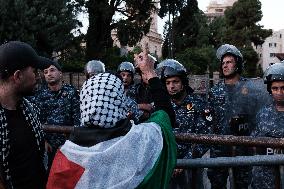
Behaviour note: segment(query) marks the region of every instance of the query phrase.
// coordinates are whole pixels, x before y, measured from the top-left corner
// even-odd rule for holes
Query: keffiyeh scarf
[[[94,125],[105,128],[110,128],[115,126],[116,122],[127,117],[127,112],[125,103],[126,99],[124,92],[124,88],[122,83],[120,79],[113,75],[109,73],[101,73],[94,76],[89,79],[83,84],[80,96],[81,125],[82,126]]]

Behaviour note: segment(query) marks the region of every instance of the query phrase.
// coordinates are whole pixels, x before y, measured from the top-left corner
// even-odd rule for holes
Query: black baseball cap
[[[5,72],[9,74],[10,74],[17,70],[22,69],[23,69],[30,66],[39,69],[45,69],[49,67],[51,65],[44,61],[44,57],[38,56],[35,50],[28,44],[23,42],[17,41],[11,41],[6,43],[5,43],[0,46],[0,72]]]

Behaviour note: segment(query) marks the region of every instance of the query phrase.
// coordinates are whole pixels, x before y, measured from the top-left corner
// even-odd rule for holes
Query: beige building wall
[[[283,48],[284,42],[284,29],[281,30],[273,32],[272,36],[269,37],[265,39],[265,41],[262,45],[254,47],[254,48],[258,54],[260,59],[259,63],[262,67],[263,70],[265,70],[269,65],[280,61],[275,55],[275,53],[284,53],[284,46]]]
[[[211,0],[208,6],[207,5],[207,10],[204,12],[205,14],[210,20],[211,21],[217,17],[222,16],[223,16],[226,9],[233,6],[233,4],[238,0]]]

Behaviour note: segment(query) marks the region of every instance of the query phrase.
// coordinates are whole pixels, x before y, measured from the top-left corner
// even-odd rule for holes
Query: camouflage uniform
[[[174,130],[174,133],[178,134],[181,133],[190,133],[207,134],[211,133],[211,125],[212,117],[209,108],[207,108],[206,102],[202,100],[199,96],[192,94],[186,97],[180,105],[178,105],[172,102],[172,105],[176,115],[176,122],[177,126]],[[199,146],[195,146],[198,148],[193,149],[191,144],[183,144],[179,143],[178,146],[178,158],[184,158],[189,159],[193,158],[193,150],[196,157],[200,157],[206,152],[206,148]]]
[[[214,134],[235,135],[250,135],[251,131],[255,128],[255,117],[256,113],[264,104],[269,98],[267,93],[261,91],[261,87],[251,80],[241,77],[239,81],[234,85],[227,85],[222,81],[215,85],[211,90],[209,94],[209,101],[214,113],[214,117],[213,130]],[[211,182],[212,188],[226,188],[228,169],[218,168],[216,169],[208,169],[208,176]],[[234,175],[236,188],[240,189],[243,188],[247,188],[251,180],[251,167],[239,167],[234,170]],[[237,154],[232,154],[232,148],[228,147],[214,146],[211,151],[211,157],[217,157],[237,155],[249,155],[251,154],[247,147],[239,147],[235,150]]]
[[[284,137],[284,112],[281,112],[277,111],[274,104],[270,104],[262,108],[257,114],[256,120],[257,124],[256,130],[252,133],[253,136],[260,137],[273,137],[277,138]],[[275,187],[275,176],[277,172],[277,167],[267,166],[255,166],[253,169],[253,188],[258,189],[274,189]],[[268,148],[263,150],[263,153],[259,153],[259,154],[266,155],[270,155],[279,153],[283,153],[283,150],[278,150],[270,148]]]
[[[178,105],[172,102],[172,105],[175,112],[176,118],[176,128],[172,131],[176,134],[187,133],[207,134],[211,133],[211,128],[212,118],[210,110],[207,106],[205,101],[200,97],[191,93],[190,95],[187,95],[180,105]],[[182,143],[178,142],[177,145],[177,158],[182,159],[190,159],[200,157],[206,152],[209,148],[203,145],[194,145],[187,143]],[[191,170],[184,170],[181,174],[172,179],[169,188],[187,188],[187,189],[191,188],[192,182]]]
[[[79,95],[76,89],[72,85],[63,84],[61,89],[58,91],[50,91],[49,88],[46,88],[37,92],[35,96],[35,104],[39,107],[40,111],[40,119],[42,124],[62,125],[79,126],[80,124],[80,114]],[[66,138],[64,134],[48,133],[47,135],[47,139],[55,151],[60,146],[65,142]]]

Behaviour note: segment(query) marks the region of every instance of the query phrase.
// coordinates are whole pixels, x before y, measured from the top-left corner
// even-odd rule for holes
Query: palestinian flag
[[[153,113],[148,122],[132,126],[130,131],[126,135],[99,143],[91,147],[85,147],[79,146],[68,140],[56,154],[50,173],[47,185],[47,189],[92,189],[96,188],[100,189],[105,188],[121,189],[138,188],[167,188],[171,175],[176,163],[176,145],[169,118],[163,110]]]

